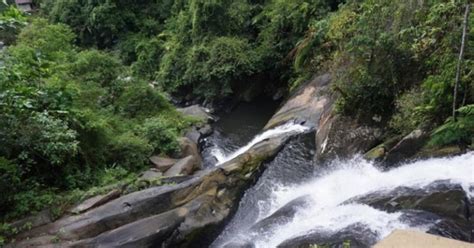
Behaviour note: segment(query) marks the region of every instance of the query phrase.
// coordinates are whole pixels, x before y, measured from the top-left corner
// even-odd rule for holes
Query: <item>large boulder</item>
[[[294,216],[299,208],[303,207],[308,203],[309,197],[307,196],[301,196],[289,202],[272,214],[256,223],[251,229],[259,233],[266,233],[264,232],[269,231],[274,227],[283,224],[290,221]]]
[[[145,171],[141,173],[140,177],[138,178],[138,182],[144,181],[145,182],[151,182],[155,181],[159,179],[163,176],[163,173],[157,169],[156,168],[152,168],[150,169]]]
[[[334,109],[325,113],[320,120],[319,128],[316,134],[316,160],[322,162],[337,158],[347,158],[359,153],[364,153],[376,145],[382,140],[383,132],[380,128],[366,125],[359,123],[354,119],[335,114]]]
[[[66,216],[53,223],[38,227],[17,236],[18,242],[8,245],[12,247],[36,247],[42,245],[52,245],[56,243],[61,247],[73,245],[80,247],[92,247],[100,242],[109,245],[117,245],[111,237],[117,237],[117,242],[123,242],[133,244],[133,240],[138,239],[137,244],[155,244],[160,243],[166,247],[189,247],[195,245],[202,247],[207,246],[236,205],[245,188],[253,181],[262,163],[267,159],[273,156],[289,138],[288,134],[283,135],[267,139],[257,144],[241,155],[216,168],[198,173],[187,180],[175,185],[167,185],[154,187],[128,194],[78,215],[74,216]],[[154,224],[164,219],[169,219],[169,223],[180,223],[179,226],[170,227],[160,226],[152,230]],[[149,233],[159,231],[166,232],[173,231],[164,242],[161,235]],[[144,233],[138,233],[134,231],[143,224]],[[169,212],[183,207],[190,211]],[[131,222],[136,224],[127,227]],[[165,218],[162,214],[168,213]],[[188,208],[191,205],[195,207]]]
[[[177,157],[182,158],[189,156],[193,156],[197,161],[197,167],[201,168],[202,164],[202,158],[198,148],[197,144],[188,138],[186,137],[182,137],[178,139],[178,140],[180,148],[180,152],[177,154]]]
[[[186,107],[182,108],[178,108],[177,110],[184,115],[192,117],[201,121],[205,121],[206,122],[214,120],[213,116],[210,114],[210,110],[207,109],[196,104],[197,105],[193,105]]]
[[[21,231],[33,228],[51,223],[54,219],[49,209],[47,209],[35,214],[16,221],[9,224],[10,227],[16,229],[17,231]]]
[[[335,232],[322,232],[314,231],[304,235],[287,240],[276,247],[281,248],[311,248],[316,246],[319,247],[341,247],[362,248],[369,247],[374,244],[377,240],[377,234],[373,232],[368,228],[364,225],[360,224],[353,224],[339,231]]]
[[[388,164],[395,164],[407,159],[414,155],[424,146],[430,135],[427,131],[420,129],[416,129],[406,136],[404,137],[396,144],[390,149],[386,153],[384,161]]]
[[[167,170],[173,166],[177,161],[177,159],[170,158],[166,157],[157,156],[153,156],[149,158],[152,164],[153,164],[155,168],[162,172],[166,171]]]
[[[176,184],[156,186],[125,195],[76,216],[66,216],[50,224],[38,227],[17,236],[18,242],[9,246],[36,247],[40,245],[55,246],[54,242],[61,247],[73,245],[77,247],[112,246],[120,246],[205,247],[209,245],[217,235],[225,221],[236,207],[243,192],[254,180],[261,170],[261,165],[276,154],[283,145],[295,133],[283,133],[261,141],[250,148],[245,152],[217,167],[199,171],[188,177],[184,176],[172,177],[177,179]],[[320,91],[327,88],[329,75],[319,77],[300,89],[288,105],[283,107],[270,121],[267,128],[289,121],[297,121],[315,127],[320,115],[327,106],[329,99]],[[179,158],[188,157],[197,158],[200,165],[201,159],[196,143],[188,138],[180,138],[181,153],[175,155]],[[195,112],[188,109],[180,111],[190,114]]]
[[[407,213],[406,211],[421,211],[419,212],[408,212],[410,217],[406,220],[413,220],[418,217],[420,220],[412,224],[419,224],[424,218],[430,220],[430,223],[436,223],[429,228],[429,233],[434,233],[443,236],[468,241],[470,240],[471,230],[470,219],[471,219],[467,195],[461,186],[452,184],[448,181],[437,181],[423,188],[398,187],[389,191],[375,192],[349,200],[345,203],[351,203],[353,202],[366,204],[378,209],[390,212],[400,211]]]
[[[201,165],[197,158],[192,155],[190,155],[186,157],[179,160],[169,169],[164,173],[164,176],[169,177],[171,177],[181,175],[190,175],[195,171],[201,168]]]
[[[281,108],[277,111],[266,125],[264,129],[269,129],[290,121],[301,123],[306,123],[306,125],[313,127],[317,127],[321,114],[331,107],[332,101],[329,91],[329,85],[331,78],[329,74],[325,74],[316,77],[306,84],[297,89]]]
[[[69,211],[70,213],[77,214],[82,213],[91,209],[97,207],[106,203],[120,196],[122,192],[118,189],[114,189],[108,193],[95,196],[84,201],[77,205]]]

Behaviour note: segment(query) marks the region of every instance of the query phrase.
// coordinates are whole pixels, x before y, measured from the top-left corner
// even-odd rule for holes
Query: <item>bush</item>
[[[440,146],[444,145],[455,144],[459,145],[463,148],[465,148],[473,142],[474,136],[474,104],[460,107],[457,111],[459,115],[455,120],[451,117],[447,119],[445,123],[436,129],[433,133],[431,137],[430,144]]]
[[[155,113],[171,108],[171,106],[163,95],[159,91],[155,89],[151,86],[142,81],[132,81],[129,86],[126,87],[123,93],[118,99],[116,106],[120,114],[126,117],[132,118],[149,116]]]
[[[422,124],[426,123],[427,121],[424,116],[425,116],[422,108],[419,107],[423,104],[423,98],[421,90],[415,89],[407,92],[397,99],[396,104],[396,113],[392,117],[389,123],[390,128],[392,128],[396,133],[400,134],[405,135],[417,128]]]
[[[143,168],[149,157],[152,155],[153,149],[152,145],[150,145],[147,139],[140,137],[129,131],[120,135],[113,139],[109,149],[109,158],[113,158],[108,162],[111,164],[116,164],[121,166],[129,170],[135,170]]]
[[[11,208],[11,204],[12,205],[14,201],[14,197],[19,190],[21,174],[18,170],[18,166],[10,161],[4,158],[5,157],[0,157],[0,192],[2,192],[2,196],[0,199],[0,212],[4,213]]]
[[[142,127],[142,132],[143,136],[147,139],[153,148],[154,153],[161,153],[171,154],[179,150],[179,145],[177,141],[178,136],[178,132],[176,124],[159,117],[153,117],[145,120]]]

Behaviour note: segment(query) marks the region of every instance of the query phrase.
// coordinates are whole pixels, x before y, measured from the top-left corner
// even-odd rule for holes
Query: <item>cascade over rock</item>
[[[329,90],[329,86],[331,79],[330,74],[323,74],[323,75],[315,77],[310,81],[296,90],[295,92],[273,116],[264,129],[269,129],[290,121],[295,121],[299,123],[307,123],[308,126],[317,127],[320,117],[331,105],[332,101]]]
[[[198,244],[205,245],[211,242],[224,221],[235,207],[243,192],[255,178],[263,162],[275,155],[295,131],[280,133],[262,140],[237,156],[212,169],[199,171],[192,176],[184,177],[175,184],[153,187],[125,195],[78,215],[66,216],[52,223],[35,228],[20,234],[16,237],[18,241],[9,245],[11,247],[35,247],[41,245],[50,245],[54,242],[63,247],[111,247],[148,246],[161,244],[167,247],[187,247]],[[329,76],[325,75],[316,78],[301,88],[287,101],[266,125],[266,130],[288,122],[305,123],[306,126],[315,127],[320,116],[326,108],[329,100],[323,92],[327,87]],[[180,157],[187,156],[200,158],[197,165],[201,164],[199,151],[193,142],[187,138],[180,139],[181,152]]]

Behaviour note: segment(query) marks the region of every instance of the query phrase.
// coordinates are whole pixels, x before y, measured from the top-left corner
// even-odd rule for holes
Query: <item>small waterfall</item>
[[[329,170],[307,182],[290,185],[274,187],[267,203],[257,205],[259,215],[253,223],[247,223],[235,233],[226,233],[217,246],[220,247],[228,242],[243,241],[252,243],[257,247],[275,247],[285,241],[300,236],[316,231],[323,233],[335,233],[356,224],[361,224],[367,227],[375,234],[377,239],[382,239],[395,229],[401,229],[414,228],[425,232],[432,226],[427,226],[427,223],[411,224],[407,223],[400,212],[386,212],[361,203],[346,203],[350,199],[370,193],[388,191],[401,186],[418,189],[424,188],[435,181],[446,180],[451,183],[461,185],[470,198],[474,197],[474,151],[460,156],[449,158],[431,159],[409,163],[388,171],[383,171],[377,168],[370,162],[357,158],[347,161],[334,161]],[[293,218],[284,223],[280,223],[268,230],[262,232],[251,228],[255,223],[271,215],[293,200],[303,197],[309,198],[307,204],[299,206]]]
[[[215,157],[217,161],[216,165],[220,165],[230,160],[235,158],[249,149],[256,144],[266,139],[277,136],[282,134],[291,133],[301,133],[307,131],[309,128],[302,125],[290,122],[268,130],[254,137],[249,143],[235,151],[230,154],[226,155],[219,147],[214,147],[210,153]]]

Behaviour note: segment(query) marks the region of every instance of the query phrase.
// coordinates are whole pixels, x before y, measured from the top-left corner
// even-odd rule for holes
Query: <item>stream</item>
[[[408,163],[389,170],[385,170],[359,157],[343,161],[334,161],[326,166],[319,166],[313,162],[315,146],[314,141],[314,133],[299,124],[287,123],[272,129],[258,133],[270,117],[264,110],[261,114],[254,109],[250,117],[244,118],[240,115],[224,118],[216,123],[214,134],[206,139],[203,152],[207,167],[218,166],[224,162],[236,157],[258,142],[274,135],[291,132],[294,136],[272,160],[263,165],[266,169],[254,185],[245,192],[235,213],[211,247],[308,247],[312,244],[328,244],[332,247],[340,247],[348,242],[354,247],[369,247],[396,229],[413,229],[458,239],[466,239],[467,234],[457,230],[458,226],[446,221],[443,213],[426,211],[432,209],[434,205],[412,205],[406,207],[408,201],[422,197],[427,198],[428,203],[439,191],[460,192],[461,201],[469,201],[474,195],[474,152],[451,158],[433,159]]]

